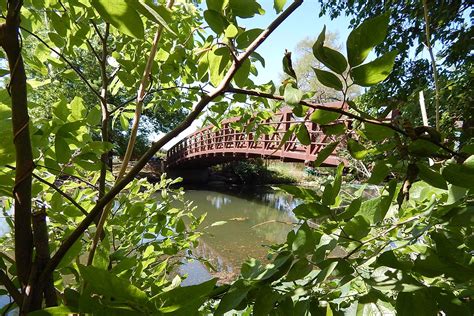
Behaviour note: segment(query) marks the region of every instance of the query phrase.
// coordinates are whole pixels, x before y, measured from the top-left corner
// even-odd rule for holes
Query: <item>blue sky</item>
[[[279,79],[279,74],[283,72],[281,63],[285,49],[293,52],[298,42],[307,37],[316,37],[321,31],[324,25],[328,26],[326,30],[338,33],[341,42],[346,39],[350,31],[348,27],[349,25],[350,17],[343,16],[331,21],[329,17],[319,17],[320,11],[318,1],[314,0],[305,1],[289,18],[284,21],[282,25],[258,48],[257,52],[263,56],[266,62],[266,68],[259,68],[259,75],[254,81],[259,84],[274,80],[275,84]],[[263,0],[259,2],[266,12],[262,17],[258,15],[249,19],[240,19],[239,25],[249,28],[266,28],[277,16],[273,7],[273,0]],[[285,9],[292,1],[288,0]]]

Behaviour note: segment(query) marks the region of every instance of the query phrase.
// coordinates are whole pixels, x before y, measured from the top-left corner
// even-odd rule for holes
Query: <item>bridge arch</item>
[[[290,108],[285,108],[260,124],[272,126],[276,132],[270,135],[261,135],[257,140],[255,133],[235,130],[231,124],[241,119],[237,116],[223,121],[220,129],[216,130],[214,126],[207,126],[195,132],[182,140],[167,151],[166,165],[167,169],[205,167],[234,160],[240,160],[250,158],[279,159],[283,161],[308,163],[315,160],[321,150],[335,139],[330,136],[325,135],[319,125],[308,119],[313,110],[311,108],[304,118],[296,118]],[[305,146],[300,143],[294,134],[283,146],[279,147],[281,140],[292,124],[304,122],[309,132],[311,143]],[[345,159],[338,156],[337,150],[322,163],[323,166],[336,166],[341,162],[346,163]],[[328,107],[342,107],[340,102],[323,104]],[[346,118],[342,117],[333,123],[349,124]]]

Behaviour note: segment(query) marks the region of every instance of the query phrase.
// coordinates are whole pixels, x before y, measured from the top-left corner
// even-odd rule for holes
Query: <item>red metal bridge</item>
[[[319,125],[309,120],[312,110],[303,118],[298,118],[294,116],[290,108],[286,108],[269,119],[258,124],[273,127],[274,133],[267,135],[262,135],[256,139],[255,132],[238,131],[232,127],[233,123],[240,121],[239,117],[231,118],[222,122],[221,128],[217,130],[214,126],[207,126],[197,131],[185,138],[168,150],[166,164],[167,168],[171,169],[183,167],[204,167],[234,160],[239,160],[250,158],[279,159],[283,161],[308,163],[315,160],[320,150],[333,141],[332,137],[324,134]],[[293,134],[284,145],[280,147],[283,136],[293,123],[306,123],[311,142],[308,146],[302,145]],[[334,154],[329,156],[321,165],[325,166],[336,166],[345,160],[337,156],[337,148]],[[328,107],[341,107],[341,102],[323,104]],[[347,124],[347,119],[342,118],[334,123],[343,122]]]

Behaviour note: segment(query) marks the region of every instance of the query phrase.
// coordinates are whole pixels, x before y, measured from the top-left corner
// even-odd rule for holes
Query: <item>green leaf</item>
[[[129,120],[125,114],[123,113],[121,113],[119,119],[120,119],[120,123],[123,130],[128,130],[129,128]]]
[[[427,183],[435,187],[446,190],[448,189],[447,183],[443,177],[440,173],[435,171],[431,168],[422,163],[418,163],[416,164],[419,170],[418,174],[421,179]]]
[[[231,310],[239,305],[246,296],[248,292],[249,292],[251,288],[247,282],[242,279],[240,279],[233,283],[229,291],[222,298],[216,311],[216,315],[221,315]]]
[[[325,125],[334,121],[340,117],[340,114],[336,112],[329,111],[317,109],[311,114],[310,119],[311,121],[318,124]]]
[[[87,115],[86,120],[88,124],[92,126],[96,126],[100,124],[101,123],[101,119],[102,117],[101,112],[98,107],[92,107]]]
[[[229,0],[206,0],[207,8],[218,12],[222,12],[228,6]]]
[[[398,53],[396,49],[393,51],[389,52],[371,62],[362,65],[355,68],[351,69],[351,75],[355,84],[366,87],[374,85],[381,82],[387,78],[392,71],[395,60]]]
[[[375,184],[376,185],[383,181],[386,178],[390,171],[390,169],[386,161],[384,160],[377,160],[375,164],[370,177],[367,182],[371,184]]]
[[[278,292],[274,291],[271,287],[267,285],[259,289],[258,293],[256,294],[256,298],[253,311],[253,315],[258,316],[265,316],[269,315],[278,299],[279,295]]]
[[[229,8],[231,9],[234,16],[242,18],[250,18],[254,16],[256,15],[254,14],[263,14],[264,12],[259,3],[255,0],[229,0]]]
[[[106,0],[91,0],[92,5],[103,19],[113,25],[121,32],[127,35],[137,38],[144,38],[144,30],[143,23],[140,16],[133,5],[129,1],[123,0],[116,0],[112,1]]]
[[[366,20],[349,34],[346,45],[348,60],[351,67],[359,66],[365,60],[372,49],[377,45],[383,42],[386,36],[389,22],[389,14],[387,13]]]
[[[197,309],[203,304],[206,299],[206,297],[214,288],[217,279],[213,279],[196,285],[186,286],[180,286],[168,291],[161,292],[155,299],[161,301],[160,313],[170,313],[182,315],[189,315],[194,314]]]
[[[76,308],[75,308],[67,306],[54,306],[56,307],[51,307],[29,313],[28,314],[28,315],[35,316],[49,316],[47,315],[55,316],[59,316],[70,315],[78,313],[80,311]]]
[[[451,164],[445,167],[442,171],[442,175],[445,180],[454,185],[460,187],[470,189],[474,188],[474,167],[472,167],[472,156],[462,164]]]
[[[303,96],[303,92],[302,91],[298,89],[293,87],[291,84],[287,84],[284,91],[284,96],[285,102],[291,105],[293,105],[298,104],[301,100]]]
[[[286,192],[292,195],[297,198],[301,199],[305,201],[315,201],[319,200],[317,193],[310,189],[305,188],[297,186],[289,185],[281,185],[277,187],[273,187],[273,189],[277,190],[281,190]]]
[[[64,138],[56,136],[55,141],[55,148],[56,158],[57,162],[62,163],[66,163],[70,160],[72,153],[70,149],[68,144]]]
[[[242,49],[244,49],[248,47],[263,31],[263,29],[255,28],[256,29],[251,29],[246,31],[239,35],[236,39],[237,44],[237,48]]]
[[[2,146],[0,146],[0,165],[11,163],[15,161],[15,147],[13,143],[13,137],[11,115],[12,115],[10,107],[5,104],[0,103],[0,136],[2,140]]]
[[[346,125],[343,123],[338,123],[336,124],[326,125],[322,125],[321,128],[324,134],[327,135],[341,135],[345,133],[346,129]]]
[[[67,121],[68,116],[70,113],[70,111],[68,107],[67,108],[67,103],[65,100],[61,99],[61,100],[53,104],[53,114],[60,119],[65,122]]]
[[[291,52],[285,51],[284,56],[282,60],[283,69],[284,73],[285,73],[290,76],[296,80],[297,80],[297,76],[294,70],[292,65]]]
[[[394,131],[391,129],[387,127],[370,123],[364,123],[363,133],[367,138],[367,139],[378,142],[390,137],[394,136]]]
[[[245,85],[248,79],[250,71],[251,65],[250,59],[246,59],[237,71],[233,79],[238,87],[245,87]]]
[[[285,279],[287,281],[295,281],[303,278],[310,273],[313,269],[312,264],[309,263],[307,259],[303,258],[301,258],[296,261],[291,267]]]
[[[353,200],[352,200],[350,204],[342,214],[338,215],[339,218],[346,220],[351,218],[359,211],[362,204],[362,200],[360,197]]]
[[[344,56],[340,53],[330,48],[324,46],[326,26],[324,27],[318,38],[313,46],[313,53],[317,60],[318,60],[331,70],[341,75],[347,68],[347,62]]]
[[[368,150],[358,142],[357,141],[353,139],[349,139],[347,143],[348,149],[352,157],[359,160],[363,159],[368,153]]]
[[[321,270],[317,276],[316,281],[315,279],[315,284],[320,284],[325,281],[327,280],[327,279],[331,274],[334,270],[338,264],[338,261],[333,261],[335,262],[332,262],[327,266]]]
[[[204,18],[208,24],[211,29],[217,34],[219,34],[223,33],[227,25],[227,21],[225,19],[219,12],[212,10],[206,10],[204,13]]]
[[[336,75],[331,72],[313,68],[315,72],[316,76],[320,83],[327,87],[332,88],[336,90],[341,91],[343,88],[342,82],[340,80]]]
[[[342,175],[344,168],[344,164],[341,162],[338,166],[336,170],[335,176],[333,184],[333,189],[332,204],[334,204],[337,196],[339,195],[340,190],[342,182]]]
[[[83,99],[81,97],[77,97],[77,96],[71,101],[70,106],[71,110],[72,118],[76,120],[79,120],[84,118],[85,111],[86,111],[85,107],[83,103]]]
[[[225,30],[224,35],[225,33],[225,37],[230,38],[235,38],[238,34],[239,31],[237,27],[233,24],[229,24]]]
[[[370,223],[364,217],[360,215],[357,215],[348,222],[346,224],[344,227],[344,231],[352,238],[359,240],[366,236],[370,231],[370,226],[369,228]]]
[[[324,187],[324,189],[322,197],[322,203],[327,206],[330,206],[334,204],[334,202],[333,195],[334,197],[333,190],[333,185],[330,183],[326,183]]]
[[[291,246],[293,252],[303,254],[307,252],[311,252],[314,248],[315,244],[311,229],[305,221],[300,227],[296,233],[296,235]]]
[[[297,138],[301,144],[306,145],[312,144],[311,143],[311,139],[309,133],[305,124],[303,123],[302,122],[299,126],[296,134]]]
[[[321,203],[314,202],[312,203],[306,203],[298,205],[297,207],[292,210],[296,217],[300,219],[315,219],[323,217],[329,216],[331,213],[330,209],[326,206],[321,204]]]
[[[339,143],[339,141],[328,144],[324,149],[323,149],[320,151],[316,159],[313,163],[314,168],[315,167],[318,167],[331,155],[338,145]]]
[[[129,280],[123,279],[105,270],[102,270],[92,266],[87,266],[79,265],[79,269],[82,276],[91,288],[93,292],[108,297],[112,300],[119,300],[133,302],[140,305],[148,305],[148,298],[147,294],[135,286],[131,284]]]
[[[396,303],[396,307],[397,315],[416,316],[427,316],[438,315],[437,305],[432,295],[430,295],[429,291],[423,289],[418,291],[410,292],[402,292],[398,293]]]
[[[210,79],[211,83],[215,86],[219,85],[223,77],[228,64],[230,60],[230,54],[227,47],[222,47],[212,51],[208,53],[209,71]]]
[[[53,42],[56,47],[59,48],[63,47],[65,45],[65,41],[63,37],[62,37],[56,33],[52,32],[50,32],[49,31],[48,36],[52,43]]]
[[[274,0],[274,6],[273,6],[275,10],[276,13],[278,14],[283,11],[283,9],[287,1],[288,0]]]
[[[82,240],[78,239],[68,250],[61,260],[58,266],[58,270],[59,269],[66,267],[81,254],[82,250]]]
[[[425,157],[429,157],[438,152],[439,152],[440,148],[436,145],[429,141],[424,139],[416,139],[415,141],[411,142],[408,146],[408,151],[412,154],[418,156]]]
[[[165,28],[169,32],[173,35],[178,36],[173,31],[168,24],[167,20],[171,22],[171,17],[168,10],[162,6],[157,6],[153,4],[148,4],[144,2],[132,1],[131,3],[140,13],[144,15],[149,19],[159,24]]]

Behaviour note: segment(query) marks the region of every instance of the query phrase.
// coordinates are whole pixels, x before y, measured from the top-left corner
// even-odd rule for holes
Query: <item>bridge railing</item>
[[[331,136],[326,136],[322,131],[319,125],[309,120],[309,114],[304,118],[294,118],[291,109],[287,108],[265,121],[256,123],[260,125],[266,125],[272,128],[273,132],[269,134],[262,134],[257,139],[255,131],[247,132],[234,129],[232,125],[240,119],[233,118],[223,121],[220,129],[210,126],[204,127],[184,139],[168,150],[167,159],[167,165],[172,166],[198,158],[211,160],[216,157],[225,156],[233,156],[273,158],[308,162],[314,160],[321,149],[333,140]],[[299,142],[294,134],[281,146],[283,137],[292,124],[304,122],[310,135],[311,144],[305,146]],[[350,124],[347,119],[341,118],[333,123],[339,123]],[[334,164],[340,162],[333,159]]]

